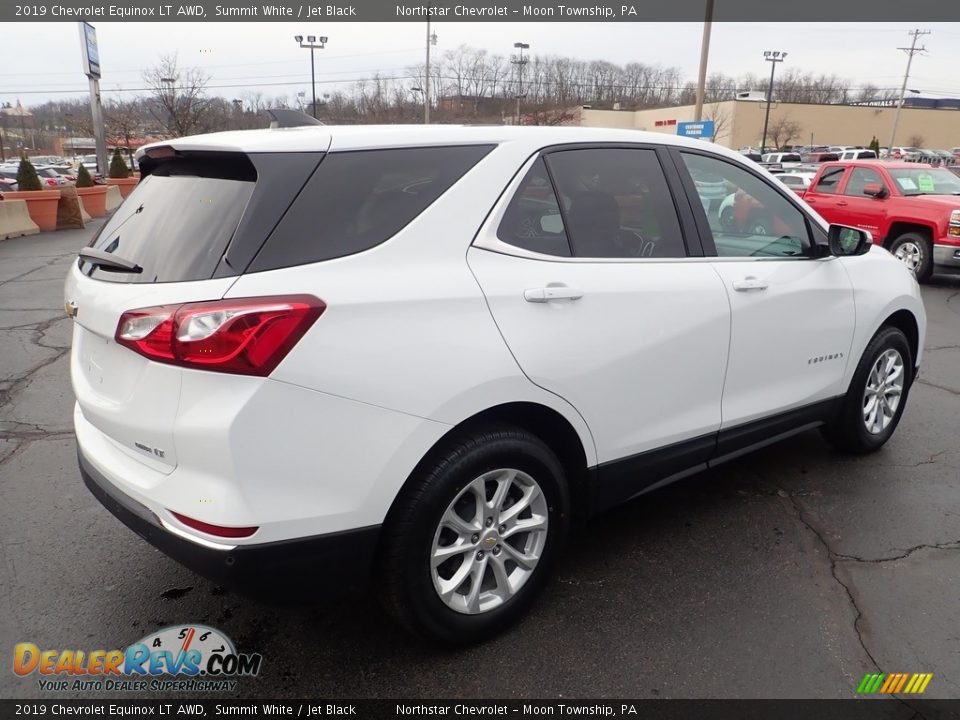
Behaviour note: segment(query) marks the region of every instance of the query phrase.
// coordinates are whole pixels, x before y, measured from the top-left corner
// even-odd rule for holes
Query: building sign
[[[705,138],[713,138],[715,130],[715,125],[713,120],[708,121],[692,122],[682,122],[677,124],[677,132],[678,136],[704,139]]]
[[[654,124],[656,127],[669,126],[673,126],[677,125],[676,119],[669,119],[665,120],[656,120]]]
[[[100,79],[101,73],[96,32],[94,26],[89,23],[81,22],[80,27],[81,44],[83,67],[84,73],[90,78]]]

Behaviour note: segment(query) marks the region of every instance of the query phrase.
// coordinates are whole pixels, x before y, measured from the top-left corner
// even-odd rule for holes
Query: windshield
[[[924,195],[960,195],[960,178],[946,170],[927,168],[908,169],[890,169],[889,173],[903,195],[909,196]]]

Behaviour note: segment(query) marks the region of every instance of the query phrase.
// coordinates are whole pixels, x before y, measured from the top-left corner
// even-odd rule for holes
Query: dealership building
[[[883,147],[889,142],[896,110],[892,103],[848,105],[783,103],[774,101],[770,106],[768,145],[779,135],[773,131],[780,127],[780,145],[858,145],[866,147],[875,136]],[[960,100],[940,99],[919,104],[917,99],[912,98],[902,109],[895,144],[907,147],[912,139],[921,138],[923,147],[949,149],[960,146]],[[704,105],[702,120],[714,120],[716,128],[715,142],[728,148],[760,147],[767,104],[762,100],[732,100]],[[578,110],[580,126],[626,128],[676,134],[678,123],[693,121],[695,106],[689,105],[637,111],[592,109],[586,106]],[[797,132],[784,139],[783,128],[789,127]]]

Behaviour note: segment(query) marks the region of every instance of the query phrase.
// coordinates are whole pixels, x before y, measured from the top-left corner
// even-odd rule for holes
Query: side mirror
[[[866,183],[863,188],[863,194],[865,195],[874,197],[878,199],[882,199],[888,196],[888,192],[884,186],[879,183]]]
[[[862,255],[869,251],[873,241],[872,235],[867,231],[843,225],[831,224],[828,231],[828,242],[831,255],[841,257]]]

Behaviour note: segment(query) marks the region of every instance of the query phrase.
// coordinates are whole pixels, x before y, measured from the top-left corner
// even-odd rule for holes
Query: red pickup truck
[[[921,282],[927,280],[933,272],[960,272],[960,177],[945,169],[914,163],[865,160],[859,161],[824,163],[807,190],[801,194],[804,200],[828,222],[852,226],[869,231],[875,243],[885,247],[903,262]]]

